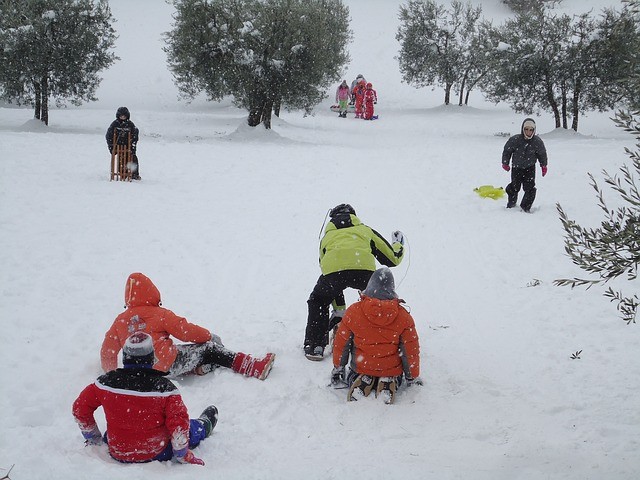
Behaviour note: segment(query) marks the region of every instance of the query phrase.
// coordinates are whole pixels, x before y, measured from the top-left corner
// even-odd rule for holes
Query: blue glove
[[[102,445],[102,436],[99,429],[96,424],[91,431],[82,431],[82,434],[85,439],[85,446],[96,445]]]

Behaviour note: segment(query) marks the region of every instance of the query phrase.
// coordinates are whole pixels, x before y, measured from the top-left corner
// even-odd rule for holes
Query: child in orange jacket
[[[105,335],[101,350],[101,364],[105,373],[118,368],[118,354],[123,347],[127,338],[136,331],[142,331],[152,336],[155,353],[155,363],[153,368],[167,373],[173,377],[189,373],[204,375],[219,366],[227,367],[238,373],[263,380],[267,377],[275,359],[275,354],[267,353],[261,360],[244,353],[231,351],[224,347],[219,337],[210,333],[207,329],[189,322],[184,318],[161,306],[160,292],[150,279],[141,273],[133,273],[128,277],[125,289],[125,311],[119,315]],[[174,344],[170,336],[185,342],[194,342],[185,344]]]
[[[347,401],[355,400],[357,396],[367,396],[373,391],[384,397],[386,403],[393,403],[397,387],[403,383],[423,385],[419,378],[420,370],[420,351],[419,340],[414,321],[395,291],[393,275],[388,267],[382,267],[374,272],[361,296],[360,300],[347,309],[334,340],[332,382],[335,386],[343,382],[350,385]],[[345,380],[345,367],[350,359],[350,373]]]

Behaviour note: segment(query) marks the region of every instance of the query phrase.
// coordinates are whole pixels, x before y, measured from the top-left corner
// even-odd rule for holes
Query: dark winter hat
[[[356,215],[356,213],[353,207],[349,204],[340,204],[330,210],[330,217],[333,218],[337,216],[343,215],[347,215],[351,214]]]
[[[125,115],[127,120],[130,119],[130,113],[127,107],[119,107],[117,110],[116,114],[116,118],[118,118],[123,115]]]
[[[395,291],[395,284],[393,275],[391,271],[388,267],[382,267],[373,273],[368,283],[366,288],[362,293],[369,297],[384,300],[390,300],[398,298],[398,297]]]
[[[127,338],[123,348],[123,364],[125,368],[130,367],[151,368],[155,362],[154,349],[152,337],[146,333],[138,331]]]

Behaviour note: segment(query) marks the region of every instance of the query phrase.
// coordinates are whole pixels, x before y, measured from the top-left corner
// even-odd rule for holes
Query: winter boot
[[[324,346],[319,346],[305,345],[304,350],[306,358],[312,361],[322,361],[324,353]]]
[[[379,377],[376,392],[376,397],[381,396],[386,404],[393,404],[397,388],[397,381],[395,377]]]
[[[203,423],[205,430],[205,437],[209,437],[216,425],[218,420],[218,410],[215,406],[211,405],[204,410],[198,419]]]
[[[374,382],[375,378],[368,375],[359,375],[355,380],[351,386],[348,392],[347,397],[347,401],[356,401],[360,398],[366,397],[370,394],[374,387]]]
[[[263,380],[267,378],[275,360],[275,354],[271,353],[267,353],[262,359],[256,359],[250,355],[239,352],[235,355],[232,366],[233,371],[244,375],[248,377],[254,377]]]

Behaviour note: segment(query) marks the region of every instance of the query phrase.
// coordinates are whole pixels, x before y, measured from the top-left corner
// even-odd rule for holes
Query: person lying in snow
[[[105,335],[101,349],[101,366],[106,373],[117,368],[118,355],[129,335],[137,331],[148,333],[153,339],[156,358],[153,368],[167,373],[173,377],[190,373],[205,375],[219,366],[230,368],[235,372],[262,380],[268,376],[275,359],[275,354],[269,352],[261,359],[240,352],[236,353],[224,347],[219,337],[210,333],[207,329],[191,323],[161,306],[160,292],[150,279],[141,273],[133,273],[128,277],[125,289],[125,304],[126,310],[117,317]],[[183,344],[173,344],[172,336],[184,342],[194,342]]]
[[[346,384],[350,387],[347,396],[348,401],[368,396],[374,390],[376,397],[381,395],[387,404],[393,403],[397,388],[404,383],[422,385],[420,377],[420,349],[419,340],[414,321],[404,303],[396,294],[393,275],[388,267],[382,267],[373,273],[359,301],[351,305],[346,311],[334,339],[332,381],[333,385]],[[345,367],[349,363],[351,369],[345,378]]]
[[[138,463],[156,460],[165,461],[173,459],[180,463],[204,465],[203,461],[195,456],[192,451],[201,441],[210,436],[218,418],[218,409],[213,405],[206,408],[198,419],[190,419],[177,387],[161,372],[152,368],[154,363],[154,348],[151,336],[143,332],[135,332],[125,342],[123,350],[123,368],[111,371],[101,376],[82,391],[73,404],[72,411],[87,445],[100,445],[104,440],[108,445],[109,453],[114,459],[124,463]],[[103,407],[108,428],[103,437],[93,415],[99,406]]]

